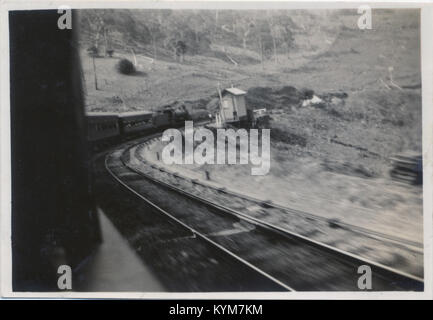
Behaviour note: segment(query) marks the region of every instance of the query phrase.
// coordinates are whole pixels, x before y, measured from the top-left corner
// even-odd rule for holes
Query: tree
[[[185,43],[183,41],[179,40],[176,44],[176,56],[179,57],[179,61],[182,63],[184,60],[184,55],[185,55],[187,51],[187,47]]]
[[[269,49],[272,48],[272,39],[270,35],[270,31],[269,26],[266,20],[259,19],[255,19],[255,21],[252,25],[252,33],[254,37],[254,42],[258,47],[260,54],[262,67],[264,70],[264,61],[265,57],[269,55]]]
[[[157,20],[155,21],[149,21],[147,24],[152,40],[153,54],[153,59],[156,60],[157,58],[157,39],[160,39],[164,37],[164,34],[161,29],[161,25],[159,24]]]
[[[293,29],[297,28],[295,24],[290,17],[285,14],[281,14],[274,17],[273,19],[276,25],[278,25],[278,35],[281,42],[285,44],[286,52],[287,55],[289,55],[289,50],[293,47],[294,41],[293,33]]]
[[[270,31],[270,35],[272,39],[273,49],[274,62],[278,64],[277,51],[277,47],[280,43],[284,37],[284,30],[283,28],[273,16],[268,13],[268,22]]]
[[[194,10],[192,16],[190,16],[189,21],[189,25],[193,31],[194,32],[195,40],[196,43],[199,43],[200,39],[199,40],[200,31],[205,29],[206,27],[206,22],[205,20],[198,11]]]
[[[105,12],[104,10],[92,10],[88,12],[87,18],[88,26],[91,31],[93,35],[93,48],[94,46],[96,52],[99,54],[99,42],[101,35],[101,34],[106,37],[105,24],[104,20]]]
[[[216,36],[218,28],[219,18],[219,12],[217,9],[215,12],[215,24],[213,34],[213,41],[217,40],[216,39]]]
[[[242,45],[245,50],[247,47],[247,40],[254,26],[252,19],[248,16],[242,13],[237,17],[234,30],[236,34],[240,36],[242,40]]]

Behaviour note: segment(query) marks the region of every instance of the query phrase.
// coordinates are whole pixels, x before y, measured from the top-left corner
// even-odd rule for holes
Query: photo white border
[[[107,298],[130,299],[275,299],[422,299],[433,299],[432,281],[433,241],[432,229],[433,225],[432,211],[433,193],[433,168],[432,164],[433,154],[433,36],[433,3],[427,0],[419,1],[333,1],[318,0],[313,2],[280,0],[269,2],[245,0],[235,1],[140,1],[119,1],[101,0],[85,1],[81,0],[61,1],[35,1],[29,2],[24,0],[0,1],[0,99],[1,103],[0,116],[1,125],[0,140],[0,178],[1,209],[0,216],[0,289],[2,298],[54,298],[58,299],[75,298],[85,298],[96,299]],[[421,8],[421,50],[422,86],[423,164],[424,168],[423,201],[424,251],[424,292],[296,292],[270,293],[257,292],[198,293],[106,292],[12,292],[11,214],[11,166],[10,133],[9,44],[8,11],[16,10],[57,9],[60,5],[66,5],[74,9],[108,8],[141,9],[161,9],[165,8],[178,9],[355,9],[362,5],[369,5],[373,8]]]

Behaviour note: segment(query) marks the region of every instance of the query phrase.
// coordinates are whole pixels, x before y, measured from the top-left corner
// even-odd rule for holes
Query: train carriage
[[[153,129],[152,112],[144,111],[136,111],[132,112],[125,112],[118,115],[120,130],[121,135],[130,135],[146,131]]]
[[[168,109],[166,110],[161,110],[154,113],[152,121],[155,128],[167,128],[171,126],[172,125],[173,117],[173,111]]]
[[[102,147],[108,144],[113,143],[142,134],[146,134],[172,127],[183,125],[185,120],[189,119],[189,113],[185,110],[174,110],[166,106],[164,109],[156,112],[142,111],[125,112],[121,113],[95,112],[90,112],[86,114],[87,122],[87,137],[90,144],[95,147]]]
[[[86,114],[87,124],[87,133],[88,141],[92,143],[103,141],[114,141],[120,134],[118,122],[118,117],[116,113],[100,112],[90,112]]]

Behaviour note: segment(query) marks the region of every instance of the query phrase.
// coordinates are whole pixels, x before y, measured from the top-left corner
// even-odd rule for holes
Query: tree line
[[[289,11],[219,10],[155,10],[94,9],[90,10],[80,10],[80,27],[84,38],[94,54],[112,55],[113,50],[131,48],[145,50],[156,59],[160,58],[159,55],[172,55],[173,59],[181,61],[185,55],[205,54],[211,52],[213,44],[237,47],[254,51],[263,59],[277,59],[278,55],[289,53],[294,44],[294,33],[299,29],[290,17]]]

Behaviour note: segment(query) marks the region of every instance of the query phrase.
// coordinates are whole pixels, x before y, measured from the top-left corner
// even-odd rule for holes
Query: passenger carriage
[[[135,111],[131,112],[127,112],[121,113],[118,116],[120,129],[120,133],[122,136],[133,135],[137,134],[141,132],[149,131],[153,129],[153,124],[152,117],[153,113],[148,111]]]
[[[119,126],[118,121],[118,117],[116,113],[100,112],[89,112],[86,114],[87,128],[87,138],[89,142],[93,145],[97,145],[104,142],[110,143],[116,141],[120,134]]]

